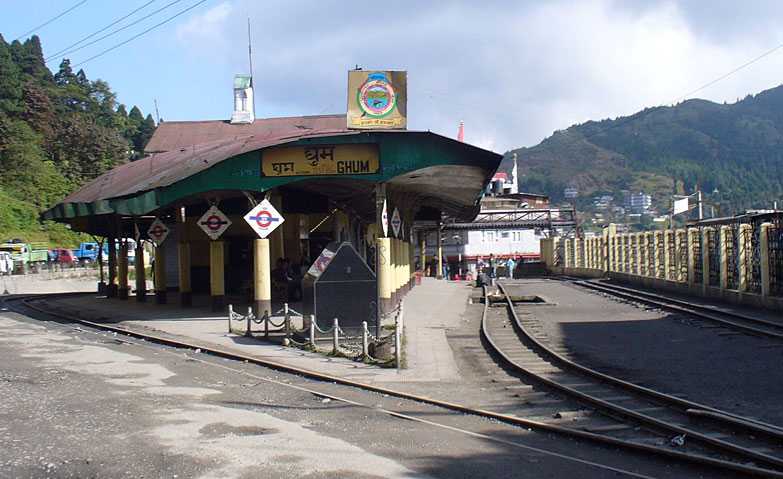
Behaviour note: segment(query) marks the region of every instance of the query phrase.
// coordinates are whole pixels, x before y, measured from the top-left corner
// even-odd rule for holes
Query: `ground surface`
[[[704,322],[615,299],[610,296],[584,289],[566,282],[543,280],[520,280],[512,289],[517,292],[542,296],[557,306],[520,306],[516,309],[538,319],[553,343],[565,346],[576,361],[596,368],[604,372],[669,393],[682,394],[689,399],[732,412],[783,425],[783,409],[779,406],[783,393],[783,369],[778,367],[783,359],[783,341],[750,336]]]

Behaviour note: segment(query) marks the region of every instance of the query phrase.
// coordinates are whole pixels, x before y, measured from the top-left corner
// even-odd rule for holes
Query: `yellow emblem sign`
[[[305,147],[278,147],[265,150],[262,154],[262,175],[272,177],[297,176],[332,175],[352,175],[373,174],[379,172],[379,158],[377,144],[350,144],[348,145],[317,145]]]

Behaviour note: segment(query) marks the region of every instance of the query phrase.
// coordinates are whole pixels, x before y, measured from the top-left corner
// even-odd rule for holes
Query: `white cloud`
[[[765,21],[756,29],[732,30],[730,43],[716,33],[723,22],[731,25],[730,4],[721,4],[722,16],[696,16],[691,3],[681,4],[671,1],[616,2],[609,0],[445,3],[404,0],[370,12],[356,4],[333,1],[300,2],[239,0],[219,5],[179,27],[178,36],[191,52],[212,63],[217,57],[226,62],[226,78],[246,69],[245,38],[244,22],[247,15],[253,21],[257,106],[263,116],[310,114],[345,111],[346,70],[358,64],[366,68],[397,68],[409,71],[409,119],[411,129],[428,129],[454,137],[460,120],[465,120],[467,141],[500,151],[518,146],[533,145],[556,130],[583,121],[629,114],[643,108],[668,102],[747,61],[783,39],[783,30],[773,22]],[[778,85],[783,51],[696,95],[721,102]]]

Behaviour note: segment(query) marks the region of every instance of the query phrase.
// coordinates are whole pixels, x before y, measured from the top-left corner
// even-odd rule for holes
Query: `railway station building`
[[[260,316],[298,293],[277,276],[308,270],[328,243],[349,243],[376,274],[378,311],[388,312],[413,284],[416,221],[439,221],[443,215],[469,221],[478,213],[480,199],[501,160],[501,155],[427,131],[407,131],[404,98],[404,77],[399,81],[399,72],[362,72],[358,79],[349,74],[348,114],[256,119],[252,107],[252,84],[238,75],[236,82],[233,120],[161,122],[146,148],[149,156],[117,167],[92,181],[44,213],[42,218],[68,223],[72,229],[108,239],[108,269],[106,295],[124,300],[132,296],[124,237],[155,241],[154,279],[157,302],[179,302],[182,306],[210,303],[215,310],[223,309],[228,300],[236,304],[252,304]],[[261,203],[270,204],[275,211],[254,217],[261,225],[280,224],[263,238],[244,217]],[[146,299],[144,265],[136,265],[136,298]],[[375,101],[356,117],[351,101],[361,102],[367,98]],[[374,118],[372,107],[387,108],[393,103],[398,120],[387,112]]]

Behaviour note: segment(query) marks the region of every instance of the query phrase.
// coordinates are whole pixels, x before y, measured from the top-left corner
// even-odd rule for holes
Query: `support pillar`
[[[570,248],[571,240],[565,238],[563,241],[563,256],[562,267],[565,268],[569,267],[572,260],[572,256]]]
[[[769,230],[773,225],[770,223],[763,223],[760,225],[759,238],[759,246],[760,256],[759,260],[760,264],[760,271],[761,293],[762,297],[765,298],[769,296],[771,291],[770,275],[769,246]]]
[[[645,249],[643,244],[644,238],[644,233],[635,233],[636,245],[636,275],[640,276],[644,276],[644,271],[643,266],[646,259]]]
[[[731,227],[724,225],[718,231],[719,236],[717,244],[719,249],[719,285],[721,290],[725,290],[728,289],[728,279],[729,275],[728,264],[728,241],[730,241],[731,233]]]
[[[155,293],[155,299],[157,304],[167,304],[166,263],[165,250],[162,245],[156,245],[155,250],[155,266],[154,271]]]
[[[581,246],[584,241],[576,236],[573,240],[573,267],[578,269],[581,265],[581,256],[582,258]]]
[[[392,310],[392,296],[391,292],[392,288],[391,283],[392,278],[391,271],[391,238],[380,237],[376,239],[376,248],[378,260],[378,272],[377,276],[380,306],[381,312],[385,314]]]
[[[747,261],[748,263],[748,258],[752,251],[752,226],[748,224],[741,224],[739,227],[737,245],[738,243],[738,251],[736,252],[738,265],[738,292],[747,292],[749,287]]]
[[[118,260],[118,297],[123,300],[127,300],[129,296],[128,267],[128,245],[126,239],[122,238],[120,241],[119,255]]]
[[[210,241],[210,289],[212,308],[213,311],[222,311],[224,307],[225,297],[224,274],[224,241]]]
[[[178,264],[179,284],[180,302],[181,306],[186,307],[192,306],[192,295],[191,272],[191,250],[189,242],[180,242],[178,245]]]
[[[702,286],[705,291],[709,287],[710,275],[710,264],[709,260],[710,250],[709,237],[713,228],[709,227],[705,227],[702,231],[702,245],[701,250],[702,272]]]
[[[423,274],[426,269],[426,247],[427,231],[420,231],[419,236],[420,234],[420,270]]]
[[[254,303],[255,313],[257,317],[261,317],[266,313],[272,314],[271,295],[271,272],[270,249],[270,239],[255,239],[253,243],[254,261]]]
[[[663,258],[660,252],[661,241],[660,232],[657,231],[652,233],[652,244],[653,250],[652,255],[652,270],[650,276],[656,278],[660,278],[660,274],[663,268],[661,262]]]
[[[107,238],[108,260],[108,278],[109,280],[106,293],[108,298],[112,298],[117,297],[118,293],[117,274],[117,260],[116,237],[110,234]]]
[[[438,270],[436,273],[436,279],[443,279],[443,259],[442,238],[440,224],[438,221],[438,226],[436,231],[437,237],[437,264]]]
[[[676,233],[672,230],[664,230],[663,235],[663,278],[666,280],[670,280],[671,270],[670,262],[671,262],[670,248],[671,240],[671,235]]]
[[[146,302],[146,274],[144,254],[144,250],[142,241],[138,241],[136,244],[135,255],[135,262],[134,266],[135,272],[136,298],[137,302]]]
[[[692,287],[696,285],[696,263],[701,259],[696,257],[695,246],[697,241],[698,229],[694,228],[688,228],[686,236],[687,258],[687,284]]]

